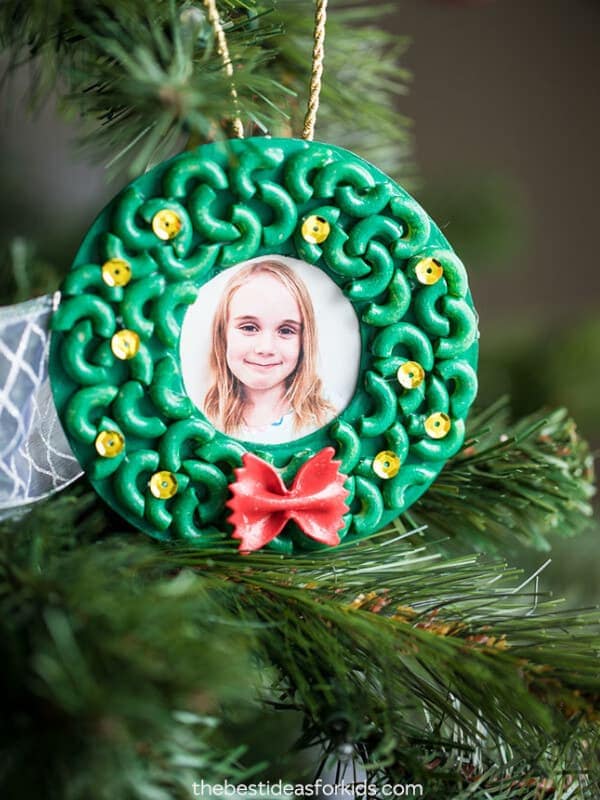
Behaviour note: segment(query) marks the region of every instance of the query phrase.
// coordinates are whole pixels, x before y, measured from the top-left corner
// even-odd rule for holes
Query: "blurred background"
[[[480,317],[480,403],[487,403],[508,392],[516,416],[544,406],[566,405],[596,452],[600,446],[600,270],[597,256],[600,166],[598,80],[600,73],[600,3],[593,0],[403,0],[393,16],[394,30],[412,38],[406,61],[414,76],[411,91],[402,104],[402,112],[413,118],[418,185],[414,193],[442,229],[468,267],[473,294]],[[600,532],[597,524],[574,540],[555,537],[551,564],[541,577],[540,586],[577,605],[600,602]],[[546,560],[545,554],[508,551],[507,557],[532,572]]]
[[[597,182],[600,175],[598,79],[600,72],[600,2],[593,0],[403,0],[394,4],[388,22],[393,31],[412,40],[403,64],[414,73],[410,94],[400,100],[398,112],[413,119],[415,162],[410,188],[442,229],[467,266],[481,322],[480,400],[483,405],[508,392],[517,415],[545,406],[566,405],[596,450],[600,443],[600,269],[595,251],[598,234]],[[27,113],[23,97],[28,75],[22,74],[3,87],[0,160],[3,273],[1,303],[23,300],[56,288],[69,266],[83,235],[99,210],[128,179],[117,176],[109,182],[105,168],[89,164],[73,143],[77,121],[60,118],[52,98],[33,119]],[[542,576],[541,587],[566,598],[572,606],[600,602],[599,527],[591,526],[589,533],[572,540],[555,537],[551,565]],[[546,554],[508,551],[505,558],[532,572],[546,560]]]

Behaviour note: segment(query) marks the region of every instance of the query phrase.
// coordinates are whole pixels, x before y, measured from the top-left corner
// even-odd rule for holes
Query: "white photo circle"
[[[225,270],[200,288],[196,299],[186,312],[180,340],[180,358],[185,388],[190,399],[219,431],[239,440],[267,445],[285,443],[313,433],[339,415],[349,403],[355,391],[360,366],[361,346],[360,327],[354,309],[341,290],[323,271],[298,259],[276,255],[266,255],[243,262]]]

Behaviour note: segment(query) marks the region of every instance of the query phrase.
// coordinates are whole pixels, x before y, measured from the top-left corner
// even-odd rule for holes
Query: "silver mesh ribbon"
[[[53,309],[53,297],[49,295],[21,304],[0,308],[0,519],[25,510],[26,506],[67,486],[82,474],[82,469],[71,450],[59,421],[53,399],[48,375],[49,325]]]

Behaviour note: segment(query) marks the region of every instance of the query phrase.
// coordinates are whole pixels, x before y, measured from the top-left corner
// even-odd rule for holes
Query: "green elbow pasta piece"
[[[324,146],[317,145],[300,152],[289,159],[284,169],[284,181],[287,189],[293,198],[298,204],[307,202],[313,196],[314,190],[309,180],[309,176],[315,171],[323,168],[334,160],[333,152]]]
[[[236,225],[231,222],[220,219],[213,213],[212,206],[217,198],[216,192],[210,187],[204,184],[194,190],[189,200],[189,212],[195,228],[207,240],[212,243],[226,243],[233,242],[240,238],[241,234]]]
[[[176,253],[178,257],[183,258],[188,254],[193,241],[193,228],[191,220],[187,210],[183,205],[174,200],[165,200],[161,198],[152,198],[144,203],[141,207],[139,213],[151,225],[155,215],[162,211],[168,210],[174,212],[179,219],[181,227],[177,234],[173,238],[168,240],[168,244],[163,244],[163,240],[158,238],[155,233],[155,247],[166,247],[171,248]]]
[[[390,199],[390,207],[393,214],[400,223],[403,231],[403,236],[392,244],[392,253],[396,259],[405,259],[411,257],[425,245],[430,235],[431,225],[429,217],[411,197],[396,197]]]
[[[123,289],[119,287],[109,287],[105,282],[102,277],[101,267],[95,264],[86,264],[75,269],[66,277],[61,290],[64,296],[84,294],[90,290],[95,289],[109,302],[118,302],[122,299],[123,293]]]
[[[294,551],[294,544],[298,545],[298,543],[306,538],[301,535],[299,531],[292,526],[291,535],[292,539],[284,539],[281,535],[272,540],[269,545],[269,550],[274,553],[280,555],[291,555]],[[309,549],[322,549],[322,547],[316,543],[309,544]],[[301,544],[306,544],[303,540]]]
[[[366,277],[353,281],[347,291],[347,296],[356,302],[373,299],[384,292],[390,284],[394,271],[394,264],[386,247],[373,239],[369,244],[364,258],[372,267],[370,274]]]
[[[92,325],[89,319],[84,319],[65,335],[61,350],[66,372],[75,382],[84,385],[92,385],[104,383],[108,383],[110,379],[110,373],[106,366],[100,366],[89,361],[88,356],[90,345],[94,339]]]
[[[149,389],[150,396],[157,409],[165,416],[171,419],[183,419],[189,417],[194,409],[184,390],[177,363],[173,355],[168,354],[159,361],[155,366],[153,379]]]
[[[351,187],[357,190],[363,190],[371,188],[375,185],[375,180],[367,168],[361,164],[339,161],[335,161],[326,165],[318,171],[314,181],[314,197],[319,198],[326,198],[333,197],[340,184]]]
[[[427,401],[428,408],[433,412],[439,412],[448,413],[450,404],[448,390],[443,382],[434,375],[430,375],[425,394]]]
[[[132,434],[141,438],[155,438],[161,436],[167,429],[163,421],[158,416],[148,416],[141,413],[140,406],[146,393],[143,385],[137,381],[127,381],[120,389],[113,403],[112,407],[115,418],[125,433]]]
[[[93,418],[103,416],[104,411],[109,407],[118,392],[117,386],[108,385],[97,385],[78,390],[71,398],[67,406],[64,419],[66,428],[71,435],[80,441],[89,444],[93,443],[98,432],[97,423],[94,423]]]
[[[105,480],[110,477],[117,471],[127,454],[127,450],[124,446],[120,453],[115,456],[109,458],[101,457],[96,457],[85,467],[90,480]],[[103,416],[100,420],[97,427],[97,433],[104,431],[115,431],[122,435],[123,432],[117,423],[109,417]]]
[[[360,501],[361,506],[359,511],[353,514],[353,519],[352,524],[357,534],[364,535],[368,532],[374,530],[379,525],[384,509],[383,499],[381,493],[376,485],[371,481],[363,477],[357,476],[355,479],[355,499]]]
[[[394,452],[400,460],[402,465],[405,461],[409,451],[410,443],[408,435],[403,425],[397,421],[385,432],[385,436],[388,449]]]
[[[344,487],[349,493],[345,501],[347,506],[350,508],[354,500],[356,493],[356,480],[354,476],[348,478],[344,484]],[[348,513],[349,522],[353,521],[352,520],[352,515]]]
[[[195,492],[192,488],[188,488],[177,497],[171,510],[172,520],[172,528],[176,538],[189,541],[194,539],[202,541],[205,537],[205,533],[197,527],[194,519],[199,502]]]
[[[424,436],[425,434],[425,422],[427,418],[427,415],[422,413],[405,414],[405,425],[410,437],[416,440]]]
[[[307,241],[302,234],[302,224],[310,217],[315,216],[324,218],[330,225],[333,228],[340,215],[340,210],[333,206],[319,206],[303,216],[299,223],[296,231],[294,235],[294,240],[298,256],[309,263],[316,264],[323,255],[323,251],[321,245],[312,243]]]
[[[449,294],[456,297],[465,297],[468,290],[468,281],[466,271],[463,264],[456,254],[451,251],[435,247],[425,247],[420,253],[409,260],[407,269],[408,275],[414,275],[415,268],[419,261],[425,258],[431,258],[438,262],[443,268],[443,273],[447,286]]]
[[[242,457],[247,451],[245,447],[237,441],[220,438],[216,436],[196,450],[197,456],[213,464],[224,463],[231,467],[242,467]]]
[[[139,347],[137,354],[131,359],[127,361],[129,368],[131,377],[143,384],[148,386],[152,383],[154,374],[154,361],[148,347],[141,341]]]
[[[274,248],[286,241],[293,233],[296,227],[298,218],[297,207],[288,193],[281,187],[276,184],[267,181],[263,181],[258,184],[258,191],[260,199],[273,209],[273,221],[269,224],[264,226],[262,230],[264,247]]]
[[[126,454],[124,450],[122,453],[112,459],[98,458],[93,459],[90,463],[86,465],[86,472],[90,480],[97,481],[108,480],[118,469]]]
[[[355,475],[363,477],[371,480],[374,474],[373,467],[373,459],[369,458],[361,458],[358,463],[355,469]]]
[[[196,247],[189,256],[184,259],[178,259],[172,248],[164,247],[156,251],[156,260],[163,274],[173,280],[187,281],[192,280],[198,280],[208,275],[216,263],[221,249],[221,244],[213,244],[207,245],[203,244]]]
[[[138,518],[143,518],[145,510],[145,494],[139,489],[143,478],[146,486],[152,474],[158,469],[159,457],[155,451],[142,449],[128,455],[117,472],[117,479],[112,482],[115,493],[123,507]]]
[[[408,490],[415,486],[421,486],[429,484],[437,473],[437,469],[421,465],[412,464],[404,466],[395,478],[386,481],[382,489],[384,504],[386,508],[394,510],[399,510],[404,508],[406,503],[406,494]]]
[[[478,382],[476,373],[466,361],[460,360],[450,360],[442,361],[436,366],[436,370],[446,383],[453,382],[453,388],[450,395],[450,408],[453,417],[465,417],[477,394]]]
[[[291,482],[300,467],[312,455],[312,451],[302,450],[291,457],[286,464],[279,467],[279,471],[282,478],[285,483]]]
[[[250,209],[240,205],[232,208],[232,221],[241,234],[235,242],[223,245],[220,266],[225,267],[250,259],[256,254],[260,245],[262,236],[262,224],[257,214]]]
[[[168,509],[164,500],[157,498],[152,495],[146,494],[145,498],[144,513],[145,518],[157,531],[165,531],[171,526],[172,520],[172,515]]]
[[[110,337],[115,332],[116,326],[115,315],[110,305],[99,297],[87,294],[65,299],[52,317],[52,329],[56,331],[69,331],[81,320],[90,319],[94,332],[100,337]]]
[[[434,358],[433,350],[430,340],[420,329],[409,323],[403,322],[390,326],[381,331],[375,338],[372,345],[373,354],[378,357],[377,366],[378,370],[387,376],[396,372],[399,365],[393,357],[393,351],[399,345],[405,348],[410,356],[410,360],[414,360],[421,364],[425,371],[429,371],[433,368]]]
[[[100,238],[102,250],[105,256],[106,260],[115,259],[120,259],[127,262],[131,268],[132,280],[143,278],[151,274],[156,270],[157,264],[149,253],[146,252],[134,255],[127,251],[122,242],[118,237],[111,233],[105,233]]]
[[[173,518],[170,512],[170,507],[172,503],[172,499],[164,499],[155,497],[149,490],[145,492],[144,518],[155,528],[160,531],[165,531],[170,527]],[[177,493],[184,492],[189,484],[190,480],[188,476],[181,473],[175,473],[174,478],[177,483]]]
[[[180,469],[186,444],[190,448],[193,442],[196,446],[204,445],[214,437],[215,433],[214,428],[208,423],[198,419],[188,419],[171,424],[168,430],[160,440],[159,451],[161,463],[170,471],[175,472]]]
[[[197,293],[193,283],[176,283],[166,288],[156,301],[154,314],[156,335],[167,347],[175,347],[179,340],[181,324],[177,311],[180,306],[189,305],[195,301]]]
[[[370,242],[375,239],[383,239],[386,244],[391,245],[403,236],[404,232],[402,225],[390,218],[380,215],[374,215],[363,219],[356,223],[350,232],[349,237],[348,250],[351,255],[364,255]]]
[[[192,543],[207,543],[220,541],[226,538],[224,534],[214,528],[198,528],[196,522],[197,512],[200,502],[193,488],[187,488],[176,501],[172,509],[173,523],[173,529],[175,537],[181,540]]]
[[[336,454],[336,458],[341,461],[340,471],[344,474],[350,474],[354,469],[360,457],[361,449],[361,441],[354,427],[341,419],[339,419],[332,424],[330,429],[331,437],[337,442]]]
[[[464,300],[447,296],[442,299],[445,314],[450,322],[450,335],[439,340],[435,350],[436,356],[441,359],[451,359],[463,354],[476,340],[478,332],[477,320],[475,314]]]
[[[279,148],[270,148],[261,152],[259,149],[250,148],[240,156],[238,166],[231,171],[231,181],[232,189],[240,196],[243,201],[249,201],[257,192],[257,182],[254,177],[253,173],[258,170],[271,170],[277,168],[284,159],[283,151]]]
[[[125,327],[133,330],[143,338],[150,338],[154,331],[154,321],[144,314],[149,302],[161,296],[165,292],[166,280],[162,275],[156,273],[134,283],[127,291],[126,299],[122,302],[120,308]]]
[[[201,485],[205,491],[205,496],[199,500],[197,511],[201,524],[205,525],[217,519],[222,513],[223,507],[228,495],[228,481],[219,468],[213,465],[194,460],[186,460],[183,465],[186,472],[195,483]]]
[[[350,237],[343,231],[341,227],[334,225],[331,229],[329,236],[322,244],[322,253],[328,266],[337,274],[345,277],[358,278],[368,275],[371,270],[371,268],[362,257],[348,255],[346,251],[346,244]]]
[[[427,387],[427,381],[425,381],[420,385],[410,390],[404,390],[403,394],[399,397],[398,403],[404,415],[407,416],[416,413],[419,408],[425,399],[425,394]],[[406,359],[401,359],[399,365],[405,363]]]
[[[346,513],[342,518],[344,524],[342,528],[338,532],[339,537],[341,542],[347,536],[350,530],[353,519],[353,515],[350,513]]]
[[[380,183],[369,188],[362,192],[358,192],[353,186],[343,186],[337,188],[335,194],[336,200],[341,210],[350,216],[359,217],[365,217],[380,214],[387,205],[392,195],[392,190],[389,184],[384,183]]]
[[[370,415],[362,417],[359,421],[359,430],[362,435],[369,436],[377,436],[385,432],[396,420],[397,408],[396,397],[392,388],[385,380],[372,371],[367,371],[365,378],[365,390],[373,402],[374,410]]]
[[[190,193],[189,186],[192,181],[196,181],[202,184],[206,184],[214,190],[223,190],[228,188],[228,179],[222,167],[213,160],[199,160],[196,154],[190,153],[179,157],[166,172],[163,179],[163,187],[165,196],[175,198],[184,198]]]
[[[412,444],[411,451],[413,454],[431,461],[440,460],[446,460],[455,455],[460,449],[464,441],[465,429],[464,421],[459,419],[453,419],[449,433],[443,439],[435,440],[424,438]]]
[[[445,280],[442,279],[432,285],[423,287],[415,293],[413,305],[415,316],[418,323],[430,336],[437,337],[447,337],[450,332],[450,323],[447,317],[436,308],[439,300],[446,295],[447,287]]]
[[[396,270],[393,275],[388,287],[386,301],[380,304],[371,303],[363,314],[363,319],[367,324],[379,327],[385,327],[400,322],[409,309],[411,301],[411,291],[407,279],[400,270]]]
[[[124,190],[117,202],[113,216],[113,231],[122,242],[125,248],[136,250],[146,250],[155,247],[158,242],[157,237],[151,229],[140,228],[136,222],[136,218],[145,202],[145,198],[133,186]]]
[[[117,361],[111,348],[110,340],[104,339],[94,352],[94,362],[101,366],[110,367],[114,368],[117,363]]]

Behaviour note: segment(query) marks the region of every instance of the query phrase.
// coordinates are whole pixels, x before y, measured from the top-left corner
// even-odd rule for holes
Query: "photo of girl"
[[[322,381],[317,372],[318,345],[316,320],[312,301],[305,284],[295,272],[283,263],[270,259],[265,259],[248,265],[233,275],[226,285],[213,318],[209,366],[212,382],[206,393],[203,410],[207,417],[219,430],[243,440],[265,443],[280,443],[308,435],[324,425],[337,415],[339,409],[324,395]]]
[[[281,444],[299,439],[326,425],[346,408],[355,392],[362,350],[359,321],[352,306],[339,286],[321,269],[295,258],[268,254],[227,268],[200,287],[195,302],[189,306],[183,321],[179,352],[186,393],[195,405],[219,431],[242,441],[270,444]]]

